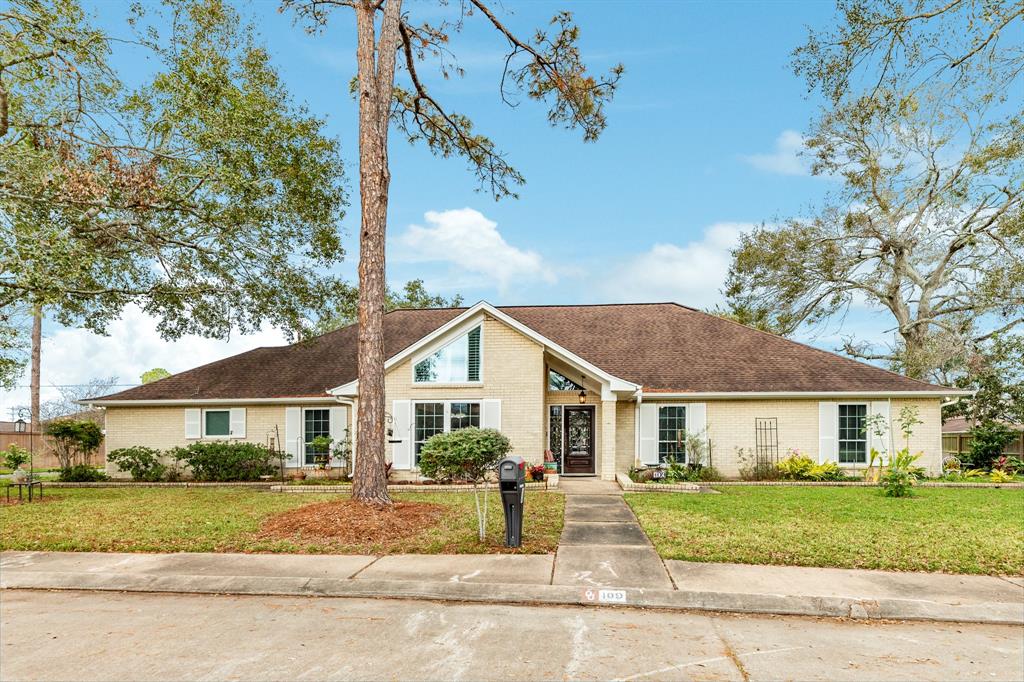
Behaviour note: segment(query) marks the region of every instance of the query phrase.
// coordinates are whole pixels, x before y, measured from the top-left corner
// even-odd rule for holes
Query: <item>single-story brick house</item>
[[[906,404],[918,407],[921,421],[912,436],[911,449],[923,452],[922,465],[935,472],[941,468],[941,402],[963,392],[922,382],[673,303],[646,304],[498,307],[482,302],[467,308],[398,310],[385,315],[386,389],[390,458],[397,474],[415,476],[419,448],[430,435],[468,426],[494,427],[510,437],[516,454],[537,463],[550,448],[565,475],[596,475],[609,480],[638,462],[656,464],[680,450],[683,431],[700,434],[710,442],[712,464],[727,476],[738,476],[738,453],[767,445],[783,458],[791,449],[850,469],[865,466],[871,448],[893,451],[893,437],[864,433],[868,414],[895,418]],[[106,409],[107,450],[139,444],[164,449],[200,440],[224,439],[281,444],[292,456],[288,466],[312,466],[311,440],[317,436],[352,437],[354,458],[360,454],[353,416],[359,399],[355,324],[290,346],[260,348],[89,402]]]

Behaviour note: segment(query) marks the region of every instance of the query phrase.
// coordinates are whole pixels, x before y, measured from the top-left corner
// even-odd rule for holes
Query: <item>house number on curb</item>
[[[590,588],[583,591],[583,599],[587,602],[610,603],[616,603],[623,604],[627,603],[627,598],[625,590],[599,589],[597,590]]]

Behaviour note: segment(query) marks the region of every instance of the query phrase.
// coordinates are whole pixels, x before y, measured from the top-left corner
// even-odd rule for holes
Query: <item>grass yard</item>
[[[980,574],[1024,574],[1024,490],[917,488],[914,498],[884,498],[876,488],[749,487],[731,486],[720,488],[721,494],[628,494],[624,496],[663,558],[693,561],[812,566]]]
[[[285,494],[235,488],[184,489],[180,488],[96,488],[92,489],[47,489],[43,503],[0,506],[0,550],[25,550],[136,552],[262,552],[383,554],[406,553],[485,553],[509,551],[540,553],[554,552],[563,526],[564,496],[558,493],[526,493],[523,545],[518,551],[504,548],[504,527],[499,495],[495,490],[490,491],[487,542],[482,545],[477,540],[474,500],[472,493],[418,493],[396,496],[401,501],[438,503],[450,508],[437,523],[414,535],[398,540],[353,544],[296,539],[280,540],[258,538],[261,525],[266,518],[307,504],[349,498],[330,494]]]

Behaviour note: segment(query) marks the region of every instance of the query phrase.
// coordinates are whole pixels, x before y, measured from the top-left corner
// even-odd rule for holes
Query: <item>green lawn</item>
[[[1024,490],[996,489],[916,489],[914,498],[885,498],[876,488],[722,487],[719,494],[629,494],[625,497],[663,558],[696,561],[858,568],[979,574],[1024,574]]]
[[[399,541],[354,545],[258,539],[257,535],[262,521],[270,515],[307,504],[346,497],[327,494],[285,494],[235,488],[182,489],[178,488],[98,488],[90,489],[49,489],[43,503],[0,506],[0,549],[70,551],[153,552],[288,552],[311,553],[481,553],[511,551],[504,548],[504,528],[499,496],[493,489],[490,494],[487,544],[478,543],[473,495],[469,493],[418,493],[396,496],[398,500],[440,503],[451,508],[438,524]],[[527,493],[522,553],[554,552],[562,529],[564,497],[557,493]]]

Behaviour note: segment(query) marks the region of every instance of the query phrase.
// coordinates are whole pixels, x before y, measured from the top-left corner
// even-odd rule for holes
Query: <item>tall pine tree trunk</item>
[[[359,441],[353,484],[353,499],[377,505],[391,504],[388,493],[385,460],[385,432],[383,319],[386,299],[385,253],[388,195],[390,176],[387,151],[389,115],[393,86],[401,0],[387,0],[378,44],[375,38],[374,3],[360,0],[355,8],[358,39],[357,52],[359,90],[359,137],[361,220],[360,239],[358,324],[358,387],[359,392],[357,432]]]

